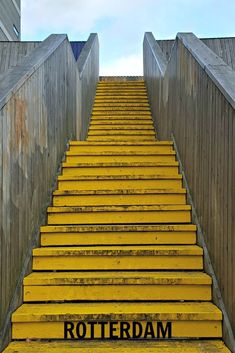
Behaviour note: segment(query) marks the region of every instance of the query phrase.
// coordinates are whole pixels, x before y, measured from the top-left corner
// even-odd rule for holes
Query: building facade
[[[21,0],[0,0],[0,41],[19,41],[21,37]]]

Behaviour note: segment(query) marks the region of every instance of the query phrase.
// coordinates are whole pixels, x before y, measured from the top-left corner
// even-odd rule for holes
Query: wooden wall
[[[25,56],[30,54],[40,43],[41,42],[0,42],[0,75],[2,74],[10,68],[17,65],[18,64],[20,64]]]
[[[203,235],[219,285],[223,301],[218,298],[219,293],[214,290],[214,298],[217,304],[222,308],[225,303],[224,319],[224,338],[230,346],[234,345],[234,338],[231,328],[235,331],[235,279],[234,275],[235,263],[235,219],[234,215],[235,205],[235,78],[235,72],[229,67],[198,39],[192,34],[178,34],[168,63],[159,55],[160,47],[154,48],[154,39],[151,33],[147,33],[144,42],[144,72],[153,114],[156,124],[159,139],[168,139],[174,136],[186,176],[199,222],[202,229]],[[231,325],[226,321],[227,313]]]
[[[0,29],[1,27],[0,36],[0,40],[9,40],[16,41],[20,40],[20,31],[21,33],[20,22],[21,17],[20,14],[20,1],[18,0],[16,2],[16,7],[13,1],[9,0],[1,0],[0,3]],[[13,29],[13,24],[16,27],[19,33],[19,37],[17,37]]]
[[[46,208],[50,202],[50,197],[61,161],[65,151],[68,140],[76,137],[76,131],[80,136],[79,126],[87,130],[88,118],[80,115],[82,93],[78,91],[82,87],[91,88],[88,99],[92,100],[93,88],[96,84],[93,77],[98,75],[97,61],[94,65],[97,71],[92,69],[92,59],[99,54],[87,52],[87,58],[84,62],[83,68],[84,74],[81,76],[69,42],[65,35],[51,35],[17,66],[12,68],[4,75],[0,76],[0,239],[0,352],[2,342],[7,341],[9,330],[11,313],[22,301],[21,292],[23,276],[31,269],[30,261],[32,253],[32,249],[37,243],[40,225],[45,224]],[[91,44],[91,50],[97,50],[98,39],[96,34],[90,44],[95,41],[95,46]]]
[[[94,97],[95,97],[97,84],[99,80],[99,44],[97,34],[91,34],[83,48],[77,62],[77,65],[79,73],[79,79],[78,98],[78,115],[81,116],[80,123],[77,127],[77,133],[76,131],[77,138],[82,140],[86,139],[87,134],[93,105]]]
[[[233,69],[235,69],[235,37],[228,37],[224,38],[206,38],[200,39],[203,43],[207,45],[213,52],[224,60],[226,64],[230,66]],[[171,52],[171,50],[175,41],[173,40],[157,40],[157,42],[165,56],[167,61],[169,60]]]

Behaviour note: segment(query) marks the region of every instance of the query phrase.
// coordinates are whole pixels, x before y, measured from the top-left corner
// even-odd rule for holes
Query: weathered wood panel
[[[41,42],[0,42],[0,75],[7,71],[8,69],[12,67],[20,64],[25,56],[30,54],[40,43]]]
[[[235,78],[235,72],[229,67],[198,39],[192,34],[179,34],[176,39],[169,63],[161,63],[162,57],[151,45],[152,35],[147,33],[144,43],[144,71],[154,118],[156,122],[158,135],[161,139],[167,139],[174,135],[189,186],[193,201],[216,276],[219,284],[226,310],[233,330],[235,329],[235,278],[234,274],[235,262],[235,219],[234,215],[235,203]],[[224,338],[230,346],[234,345],[234,337],[225,316]],[[214,291],[214,297],[217,303],[223,305]]]
[[[83,140],[86,138],[90,121],[93,103],[96,91],[97,83],[99,79],[99,47],[98,36],[95,34],[91,34],[83,48],[77,61],[77,65],[79,73],[78,102],[78,115],[81,117],[80,122],[77,126],[76,133],[77,138]]]
[[[224,60],[226,64],[230,66],[234,71],[235,67],[235,38],[233,37],[228,37],[224,38],[204,38],[200,40],[205,44],[217,55]],[[157,40],[157,42],[161,49],[167,61],[169,60],[171,53],[172,48],[175,41],[173,40]]]
[[[165,56],[167,61],[169,60],[171,53],[172,47],[174,43],[174,40],[157,40],[157,42]]]
[[[1,0],[0,3],[0,27],[2,27],[2,30],[0,33],[0,40],[6,40],[5,37],[9,40],[16,41],[20,40],[20,12],[18,11],[19,7],[19,5],[18,7],[19,1],[15,3],[14,2],[14,1],[5,0]],[[13,26],[15,26],[19,33],[19,38],[14,31]],[[4,33],[4,36],[1,36],[1,33],[2,32]]]
[[[203,42],[205,44],[216,54],[222,58],[234,71],[235,69],[235,40],[234,36],[229,38],[211,38],[201,39]]]
[[[69,42],[65,35],[52,35],[43,42],[28,56],[23,59],[21,64],[8,70],[5,75],[0,76],[0,240],[0,342],[6,340],[12,311],[21,303],[21,295],[22,279],[31,266],[30,261],[32,253],[32,248],[37,242],[39,234],[39,226],[45,223],[46,208],[50,200],[50,195],[53,188],[56,175],[69,139],[81,134],[81,126],[85,129],[88,124],[88,116],[80,114],[83,94],[78,91],[84,87],[88,90],[96,86],[96,78],[99,74],[96,60],[93,68],[93,60],[98,58],[97,46],[98,42],[97,35],[92,36],[96,46],[90,46],[94,53],[86,52],[88,58],[84,57],[83,74],[79,79],[78,64],[75,59]],[[92,89],[89,93],[89,100],[93,98]]]

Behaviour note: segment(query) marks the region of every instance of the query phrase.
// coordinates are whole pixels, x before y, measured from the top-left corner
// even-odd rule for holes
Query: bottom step
[[[222,341],[216,340],[214,341],[185,341],[179,342],[175,341],[171,342],[167,341],[148,342],[144,341],[133,342],[119,342],[115,341],[103,342],[59,341],[51,342],[12,342],[9,346],[3,353],[47,353],[51,352],[56,353],[114,353],[112,352],[121,353],[229,353],[230,351],[224,344]]]

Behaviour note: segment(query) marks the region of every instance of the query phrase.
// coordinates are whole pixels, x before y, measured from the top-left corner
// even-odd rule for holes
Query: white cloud
[[[143,69],[142,56],[140,55],[131,55],[127,56],[119,57],[111,63],[101,67],[100,72],[101,70],[100,75],[107,76],[142,76],[143,74]]]

